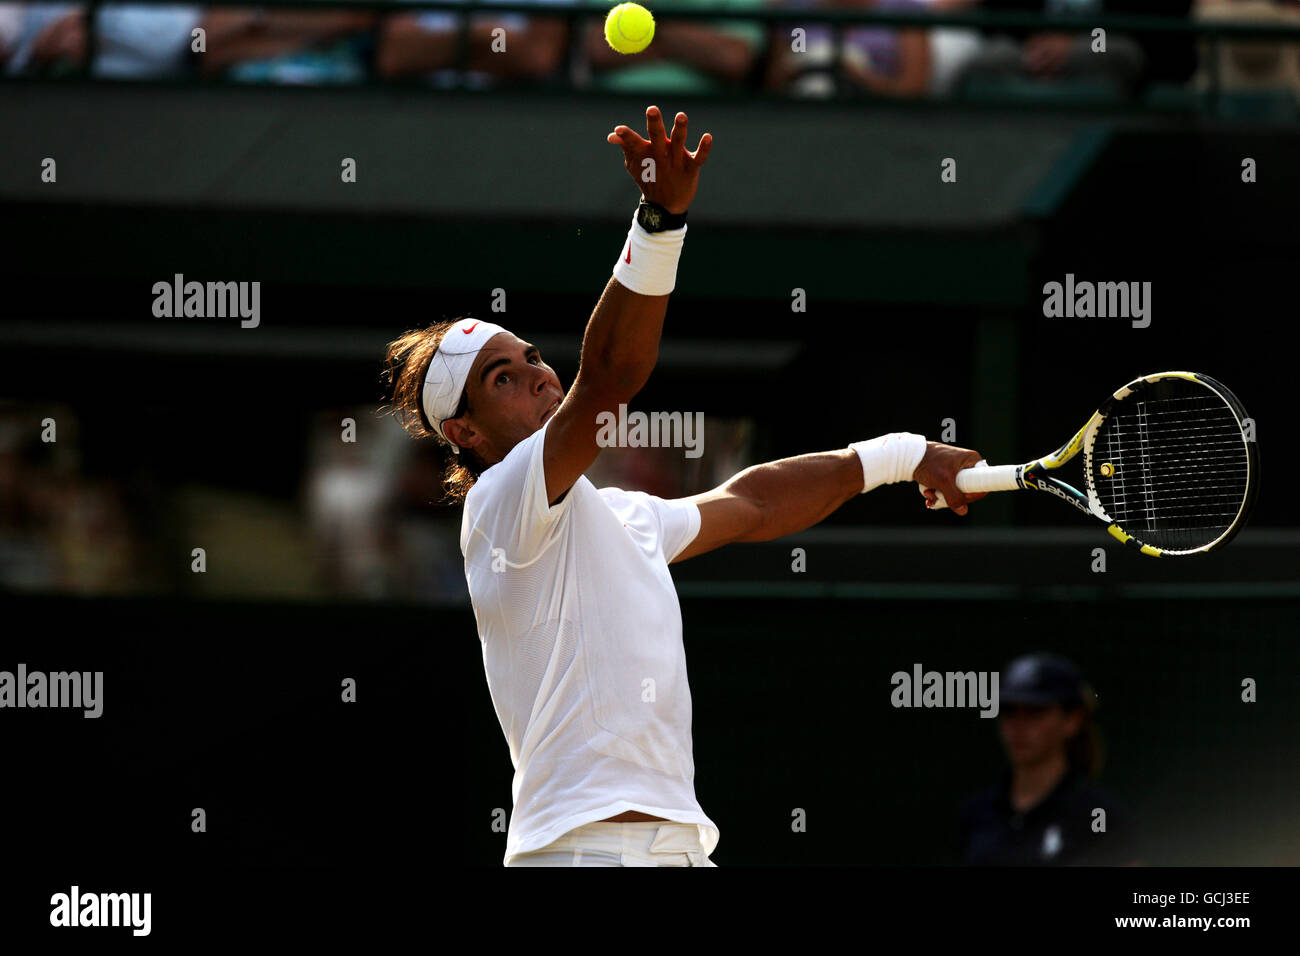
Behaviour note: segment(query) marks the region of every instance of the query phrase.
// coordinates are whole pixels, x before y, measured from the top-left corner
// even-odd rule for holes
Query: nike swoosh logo
[[[629,240],[625,262],[630,263],[631,259],[630,260],[631,248],[630,242]]]
[[[476,322],[471,326],[461,330],[465,334],[470,334],[477,326],[480,322]]]

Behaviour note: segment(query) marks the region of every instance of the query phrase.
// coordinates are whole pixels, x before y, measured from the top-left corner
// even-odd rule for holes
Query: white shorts
[[[514,855],[508,866],[715,866],[704,853],[699,838],[699,827],[694,824],[647,822],[595,822],[575,829],[540,850]]]

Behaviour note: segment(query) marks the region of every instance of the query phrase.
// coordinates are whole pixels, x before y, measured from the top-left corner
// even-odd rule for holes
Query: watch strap
[[[660,205],[643,198],[638,207],[637,222],[646,232],[653,233],[682,228],[687,223],[687,211],[675,214]]]

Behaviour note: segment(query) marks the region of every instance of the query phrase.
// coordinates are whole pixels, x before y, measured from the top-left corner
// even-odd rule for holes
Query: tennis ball
[[[620,53],[627,54],[639,53],[649,45],[654,35],[654,20],[649,10],[637,3],[622,3],[615,6],[610,10],[605,23],[605,37],[611,48]]]

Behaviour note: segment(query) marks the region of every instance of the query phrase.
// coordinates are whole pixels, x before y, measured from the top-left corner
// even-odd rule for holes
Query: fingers
[[[616,143],[628,149],[649,145],[649,143],[628,127],[620,124],[607,137],[607,142]]]
[[[637,149],[650,146],[658,139],[666,140],[670,147],[670,154],[676,155],[679,150],[687,155],[698,165],[702,165],[707,159],[712,147],[712,136],[708,132],[702,136],[696,150],[692,152],[685,149],[688,132],[688,116],[683,111],[676,114],[671,134],[666,130],[661,113],[657,106],[647,107],[647,132],[650,138],[645,139],[625,125],[620,125],[607,135],[607,142],[619,145],[626,149]]]
[[[925,507],[930,510],[941,510],[949,505],[948,494],[941,494],[933,488],[928,488],[923,485],[918,484],[919,491],[925,499]],[[963,497],[967,503],[976,501],[986,497],[988,493],[973,493],[963,495],[958,491],[956,497]],[[966,511],[959,511],[963,515]]]
[[[922,485],[918,487],[925,500],[925,507],[929,510],[942,510],[948,508],[948,504],[943,495],[933,488],[928,488]]]
[[[956,483],[958,475],[965,470],[976,466],[984,458],[978,451],[952,448],[953,452],[961,452],[956,462],[956,468],[950,473],[942,475],[937,482],[937,486],[950,508],[958,514],[967,514],[967,504],[985,497],[986,493],[964,493],[959,490]]]
[[[701,137],[700,143],[696,150],[690,154],[692,159],[698,164],[702,165],[707,158],[712,146],[712,139],[711,134],[707,133]]]
[[[950,508],[953,512],[961,516],[966,516],[968,513],[968,503],[969,499],[954,486],[952,492],[944,492],[944,497]]]
[[[968,510],[967,505],[968,498],[957,487],[955,483],[950,481],[943,484],[938,489],[952,511],[960,515],[966,515]]]
[[[646,112],[649,141],[652,143],[658,140],[668,140],[668,134],[665,128],[661,114],[657,106],[649,106]]]
[[[686,141],[688,118],[684,112],[680,112],[676,114],[670,140],[670,154],[675,155],[680,151],[684,151]]]

